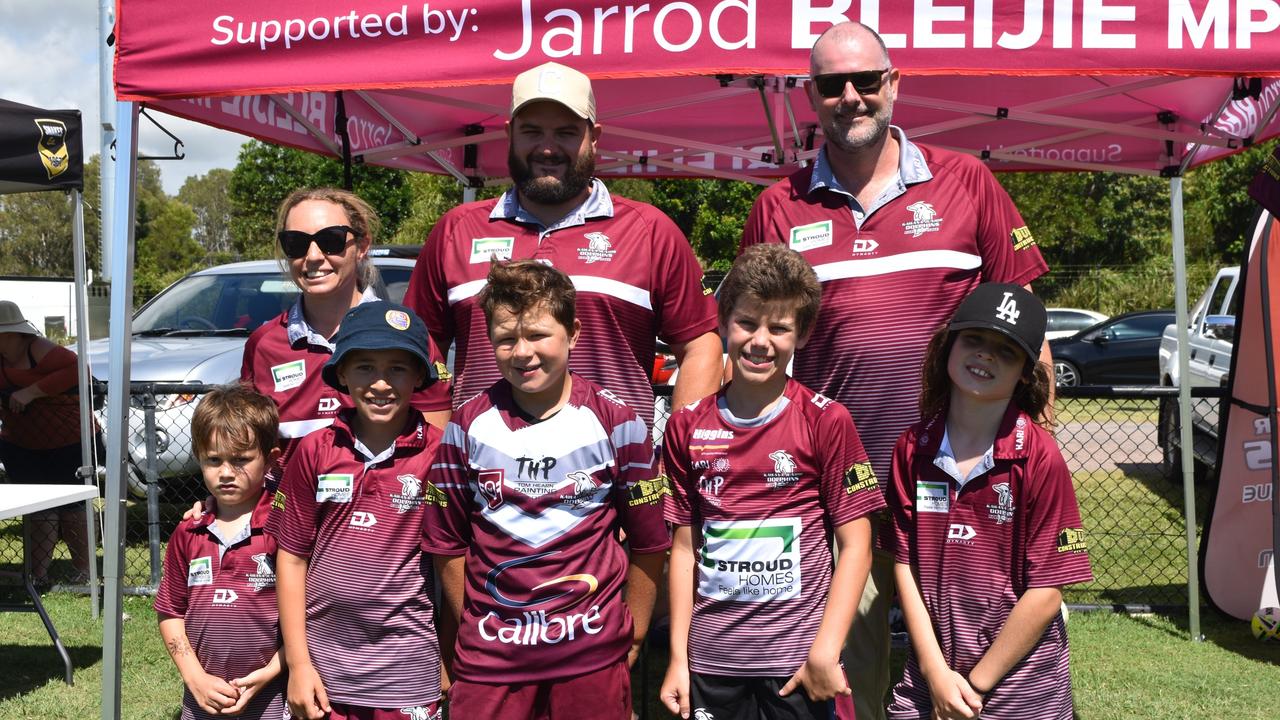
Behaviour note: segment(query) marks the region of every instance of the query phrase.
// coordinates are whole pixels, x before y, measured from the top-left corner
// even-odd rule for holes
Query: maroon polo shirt
[[[349,422],[353,411],[345,410],[328,426],[301,439],[274,499],[269,531],[275,534],[280,548],[308,560],[306,579],[306,626],[309,652],[332,701],[359,706],[397,708],[431,704],[440,698],[440,657],[432,613],[430,560],[419,550],[427,498],[423,481],[438,446],[441,431],[411,412],[390,455],[373,463],[357,450]]]
[[[158,615],[183,619],[188,640],[205,672],[227,681],[242,677],[267,665],[280,647],[275,580],[276,540],[264,532],[270,508],[271,496],[264,492],[251,516],[247,534],[227,548],[210,530],[216,519],[216,502],[198,518],[181,522],[170,537],[165,556],[161,582],[153,605]],[[285,674],[281,674],[248,704],[242,717],[279,719],[284,713]],[[184,720],[224,717],[209,714],[201,710],[189,690],[184,689],[182,715]]]

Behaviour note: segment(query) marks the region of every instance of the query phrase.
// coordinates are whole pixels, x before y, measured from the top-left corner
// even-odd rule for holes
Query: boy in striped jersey
[[[419,548],[427,504],[439,501],[422,483],[437,449],[441,432],[412,407],[412,397],[436,380],[423,321],[409,309],[386,301],[357,304],[342,320],[332,355],[320,372],[326,384],[350,396],[355,408],[340,410],[333,424],[304,436],[291,457],[274,500],[270,530],[278,540],[280,625],[289,669],[288,702],[295,718],[312,720],[402,720],[406,717],[439,720],[441,663],[430,595],[432,584],[430,564]]]
[[[430,508],[422,548],[435,557],[450,615],[459,620],[449,699],[453,718],[631,720],[630,668],[646,633],[669,538],[660,503],[665,487],[655,475],[650,435],[643,420],[614,393],[569,370],[570,354],[579,336],[574,284],[562,271],[533,259],[490,265],[487,285],[479,295],[501,380],[462,405],[453,415],[428,478],[429,490],[442,498]]]
[[[207,393],[193,415],[192,430],[194,447],[211,500],[207,510],[177,526],[166,549],[163,577],[155,601],[161,636],[185,684],[181,719],[194,720],[230,715],[277,720],[287,716],[284,704],[274,565],[277,543],[263,531],[271,499],[264,491],[266,471],[281,453],[277,447],[278,415],[272,400],[247,387],[231,385]]]
[[[884,500],[849,413],[841,405],[802,386],[785,373],[792,356],[806,342],[818,312],[821,292],[815,272],[799,254],[777,244],[752,246],[739,257],[721,287],[717,310],[734,379],[719,392],[680,410],[668,422],[664,442],[664,460],[671,487],[665,515],[675,526],[669,573],[671,616],[671,659],[660,695],[666,707],[682,717],[713,717],[717,720],[772,718],[853,718],[853,705],[839,656],[871,564],[869,514],[883,507]],[[833,564],[831,545],[833,535],[840,554]]]

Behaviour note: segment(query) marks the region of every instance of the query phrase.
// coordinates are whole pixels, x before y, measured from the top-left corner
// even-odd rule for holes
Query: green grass
[[[1059,425],[1069,422],[1106,421],[1123,422],[1156,422],[1158,414],[1158,403],[1155,399],[1121,398],[1060,398],[1054,404],[1054,420]]]
[[[1273,719],[1277,716],[1275,690],[1280,684],[1280,643],[1259,643],[1250,636],[1247,624],[1207,613],[1203,620],[1204,643],[1189,642],[1185,617],[1122,615],[1078,612],[1071,615],[1072,671],[1078,720],[1145,720],[1150,718]],[[57,593],[46,596],[46,604],[75,662],[74,688],[62,683],[62,667],[35,614],[0,614],[0,663],[7,671],[0,674],[0,718],[85,719],[99,717],[102,673],[101,652],[101,622],[91,620],[87,598]],[[180,706],[181,683],[157,636],[155,615],[147,598],[130,597],[124,600],[123,670],[122,717],[131,720],[173,720]],[[648,697],[642,697],[639,676],[632,683],[638,702],[647,705],[650,719],[666,718],[655,699],[665,665],[665,652],[653,651],[648,659]],[[895,652],[895,668],[901,668],[902,652]]]

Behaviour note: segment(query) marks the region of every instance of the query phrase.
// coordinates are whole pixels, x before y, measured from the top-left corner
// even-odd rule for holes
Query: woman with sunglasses
[[[246,342],[240,378],[274,400],[279,409],[282,456],[278,468],[283,468],[297,442],[308,433],[331,424],[339,409],[352,406],[350,398],[327,386],[321,378],[320,369],[333,353],[333,339],[345,314],[358,304],[379,299],[373,289],[378,283],[377,271],[367,256],[379,226],[377,215],[367,203],[351,192],[330,188],[297,189],[282,202],[277,213],[277,251],[285,270],[303,294],[290,309],[259,327]],[[451,406],[449,383],[438,382],[415,394],[411,403],[431,423],[443,428],[449,418]],[[431,357],[442,377],[447,379],[440,353],[433,343],[430,348]]]

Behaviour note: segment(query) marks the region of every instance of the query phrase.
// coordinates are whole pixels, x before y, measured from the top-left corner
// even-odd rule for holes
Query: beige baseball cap
[[[596,115],[595,100],[590,80],[586,75],[570,67],[554,62],[547,62],[518,74],[513,83],[510,117],[515,117],[518,112],[531,102],[550,101],[559,103],[581,118],[594,122]]]

